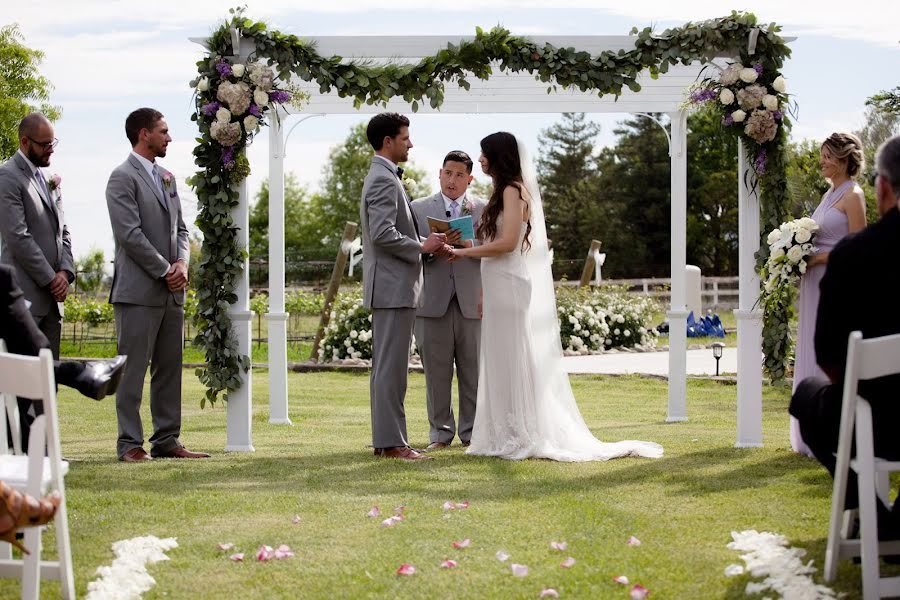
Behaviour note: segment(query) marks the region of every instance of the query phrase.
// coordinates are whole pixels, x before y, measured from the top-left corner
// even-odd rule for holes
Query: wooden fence
[[[704,309],[709,308],[713,310],[732,309],[738,307],[739,292],[738,287],[739,277],[701,277],[701,299]],[[670,299],[671,278],[639,278],[637,279],[603,279],[600,287],[618,287],[623,288],[630,292],[652,297],[664,302]],[[556,285],[575,286],[579,285],[579,281],[562,280]]]

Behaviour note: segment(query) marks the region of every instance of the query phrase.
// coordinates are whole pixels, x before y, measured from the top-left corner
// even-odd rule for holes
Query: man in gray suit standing
[[[180,443],[183,327],[184,315],[183,305],[187,283],[189,241],[174,177],[156,163],[156,158],[165,156],[170,137],[162,114],[152,108],[140,108],[126,118],[125,131],[133,149],[128,158],[111,173],[106,192],[107,204],[115,242],[115,270],[110,299],[114,307],[119,353],[129,355],[116,395],[118,426],[117,454],[122,462],[140,462],[156,458],[206,458],[209,454],[189,451]],[[151,365],[150,404],[154,433],[150,438],[151,452],[149,456],[143,448],[144,438],[140,412],[144,379],[149,361]]]
[[[433,233],[423,240],[413,217],[408,198],[402,185],[402,171],[397,164],[407,160],[410,147],[409,119],[396,113],[380,113],[371,119],[367,127],[367,138],[375,153],[363,186],[360,207],[360,217],[362,226],[364,306],[372,310],[373,355],[370,379],[370,396],[374,455],[412,461],[430,458],[408,446],[404,406],[407,383],[409,351],[422,279],[422,254],[447,253],[444,235]]]
[[[41,167],[48,167],[57,142],[52,124],[41,113],[31,113],[23,118],[18,128],[19,148],[15,155],[0,167],[0,262],[13,267],[37,325],[47,338],[54,358],[59,360],[62,320],[60,305],[66,298],[70,284],[75,280],[75,270],[69,231],[65,223],[59,180],[54,177],[48,180]],[[42,405],[20,397],[18,401],[22,423],[23,443],[27,443],[27,433],[33,417],[43,412]]]
[[[451,263],[442,257],[424,262],[424,292],[418,308],[415,330],[426,378],[426,397],[430,431],[429,450],[449,447],[456,433],[464,447],[468,447],[474,422],[477,394],[481,309],[481,290],[480,259],[462,259]],[[476,229],[485,203],[468,196],[467,189],[472,180],[473,161],[464,151],[451,151],[444,159],[439,175],[441,191],[434,195],[413,201],[412,207],[420,231],[428,230],[428,217],[451,219],[470,214]],[[458,384],[459,426],[457,430],[451,405],[451,394],[455,362]],[[471,246],[474,241],[459,242],[459,231],[448,234],[448,243]]]

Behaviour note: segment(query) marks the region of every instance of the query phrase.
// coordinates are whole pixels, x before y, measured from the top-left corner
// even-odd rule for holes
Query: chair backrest
[[[849,336],[845,380],[867,380],[900,373],[900,334],[896,334],[863,340],[861,331],[853,331]]]
[[[21,442],[22,438],[21,433],[19,412],[17,399],[15,395],[0,391],[0,422],[4,423],[4,427],[0,427],[0,455],[8,454],[11,450],[13,454],[23,454]],[[6,353],[6,348],[5,341],[0,337],[0,353]]]

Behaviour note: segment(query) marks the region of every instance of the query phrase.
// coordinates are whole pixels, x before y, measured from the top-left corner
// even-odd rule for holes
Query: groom
[[[408,447],[404,406],[411,338],[422,280],[422,254],[446,254],[445,235],[433,233],[423,240],[413,217],[408,198],[402,186],[402,170],[397,164],[407,160],[410,147],[409,119],[396,113],[380,113],[371,119],[367,127],[367,138],[374,151],[370,169],[364,181],[360,206],[360,217],[362,226],[364,306],[372,311],[373,358],[370,385],[372,435],[374,455],[410,461],[424,460],[430,458]]]
[[[426,376],[426,400],[430,431],[429,450],[447,448],[457,433],[463,446],[469,446],[475,415],[478,380],[478,360],[481,318],[481,280],[479,259],[462,259],[451,263],[444,259],[428,260],[424,267],[424,289],[422,302],[417,311],[415,334]],[[477,226],[485,203],[466,194],[472,179],[473,160],[463,151],[451,151],[446,156],[439,174],[440,190],[437,194],[414,201],[412,207],[421,231],[428,230],[428,217],[447,219],[470,215]],[[458,381],[458,429],[455,423],[451,403],[454,362]],[[458,241],[458,231],[448,235],[448,243]],[[468,240],[461,245],[471,246],[473,242]]]

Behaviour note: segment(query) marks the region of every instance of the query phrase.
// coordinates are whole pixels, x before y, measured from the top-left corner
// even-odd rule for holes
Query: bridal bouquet
[[[792,315],[797,282],[800,276],[806,272],[808,256],[817,251],[814,241],[818,226],[814,220],[806,217],[784,223],[778,228],[768,234],[769,255],[761,274],[765,284],[759,299],[763,309],[764,335],[763,345],[766,350],[766,369],[774,380],[781,380],[785,375],[791,348],[789,322]]]

